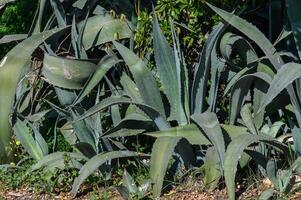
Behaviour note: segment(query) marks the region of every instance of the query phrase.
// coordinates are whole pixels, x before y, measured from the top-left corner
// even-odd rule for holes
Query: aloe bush
[[[255,160],[262,175],[269,177],[278,191],[285,193],[289,187],[289,183],[295,172],[299,172],[300,135],[299,130],[301,124],[299,87],[300,70],[298,18],[294,9],[299,4],[293,0],[287,0],[289,21],[293,31],[283,31],[273,45],[260,30],[250,23],[240,17],[208,4],[210,8],[224,20],[214,26],[194,66],[187,65],[184,53],[174,21],[170,18],[172,46],[162,31],[155,11],[153,9],[152,32],[155,68],[151,69],[147,67],[149,61],[140,57],[134,51],[133,29],[135,25],[135,19],[129,20],[123,15],[119,18],[99,5],[97,1],[89,0],[79,0],[68,6],[56,0],[41,0],[31,29],[27,35],[13,35],[2,38],[4,42],[21,41],[0,62],[0,94],[7,97],[0,100],[0,162],[6,163],[13,159],[14,148],[11,144],[15,140],[19,141],[30,156],[37,161],[27,173],[42,168],[46,170],[62,169],[72,167],[79,170],[79,174],[74,181],[71,192],[74,197],[87,177],[98,170],[104,179],[110,179],[112,171],[120,162],[130,162],[134,157],[136,162],[149,168],[150,178],[138,187],[130,174],[124,169],[122,188],[127,190],[126,195],[137,195],[140,199],[150,190],[153,198],[158,198],[166,185],[165,179],[173,179],[178,171],[201,167],[204,177],[203,182],[210,189],[215,189],[224,177],[229,199],[235,199],[235,177],[238,169],[247,166],[251,159]],[[144,152],[129,148],[128,141],[134,137],[147,138],[146,145],[151,146],[151,150]],[[57,134],[62,134],[73,149],[72,153],[56,151]],[[53,142],[52,148],[47,144],[44,125],[49,121],[53,122],[49,128]],[[284,163],[288,167],[282,176],[277,176],[275,163]],[[293,42],[294,50],[278,45],[287,40]],[[261,195],[269,197],[274,194],[274,190],[269,190]],[[194,74],[190,79],[188,72],[193,66]],[[224,100],[230,102],[226,108],[220,104]],[[205,150],[200,158],[198,151],[200,147]],[[293,137],[293,145],[287,141]],[[47,19],[47,12],[51,13]],[[226,112],[226,116],[219,115]],[[143,159],[150,162],[143,163]]]

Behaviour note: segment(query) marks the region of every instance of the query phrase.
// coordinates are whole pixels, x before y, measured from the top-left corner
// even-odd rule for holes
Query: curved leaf
[[[262,80],[267,83],[271,83],[271,78],[266,74],[262,72],[255,72],[257,73],[249,74],[245,75],[238,79],[236,83],[234,85],[232,89],[231,95],[230,106],[230,123],[233,125],[235,121],[237,116],[240,111],[240,109],[243,104],[245,100],[245,96],[247,95],[254,80],[254,79],[258,79]]]
[[[204,110],[204,106],[205,98],[207,90],[207,86],[208,79],[209,69],[211,62],[210,56],[214,46],[217,41],[221,35],[225,27],[226,26],[221,23],[219,23],[213,30],[209,36],[208,39],[203,48],[198,61],[195,72],[192,86],[191,103],[191,107],[192,113],[202,113]]]
[[[27,38],[28,35],[26,34],[15,34],[13,35],[7,35],[3,36],[0,40],[0,44],[9,43],[15,41],[23,40]]]
[[[15,133],[17,138],[21,143],[24,148],[29,154],[31,157],[37,160],[40,160],[43,156],[43,152],[36,140],[35,140],[25,122],[21,121],[18,118],[17,121],[13,127],[14,133]]]
[[[207,138],[211,141],[215,148],[219,156],[220,161],[222,168],[224,164],[225,144],[223,134],[218,120],[216,115],[213,113],[207,111],[207,112],[200,114],[195,114],[191,116],[192,121],[202,128],[203,131]]]
[[[235,182],[234,182],[237,169],[237,165],[240,158],[244,150],[250,145],[254,143],[263,142],[268,143],[268,144],[276,147],[283,146],[285,146],[283,144],[278,142],[274,139],[269,137],[251,134],[247,134],[249,135],[242,135],[232,140],[232,141],[228,146],[227,150],[225,154],[225,158],[224,171],[225,181],[227,188],[228,196],[230,200],[235,200]]]
[[[95,72],[96,68],[96,64],[83,60],[79,60],[60,57],[54,56],[48,55],[50,54],[45,54],[43,63],[43,67],[42,72],[45,77],[46,81],[52,84],[63,88],[74,89],[79,89],[83,88],[84,84],[89,77]]]
[[[120,61],[115,58],[117,57],[113,56],[106,56],[98,63],[97,68],[95,72],[92,76],[90,80],[86,83],[83,89],[80,93],[76,101],[75,101],[74,105],[80,102],[87,94],[91,92],[91,91],[99,82],[105,75],[108,70]]]
[[[126,20],[114,19],[111,15],[107,14],[106,14],[104,15],[103,15],[91,17],[87,20],[83,34],[82,43],[85,49],[87,50],[98,45],[118,39],[130,38],[132,34],[132,32],[129,27]],[[80,22],[78,25],[78,30],[81,30],[81,27],[84,26],[85,22]]]
[[[156,14],[153,11],[153,41],[155,61],[162,85],[164,92],[166,95],[170,104],[171,113],[171,117],[177,120],[182,126],[182,121],[181,116],[181,112],[183,112],[183,106],[181,103],[181,96],[180,91],[181,85],[179,85],[179,79],[177,66],[173,49],[170,47],[167,40],[163,34],[160,28]]]
[[[148,135],[156,138],[165,137],[179,137],[184,138],[188,140],[190,144],[195,145],[207,145],[211,144],[207,138],[202,134],[201,133],[200,129],[195,125],[194,124],[190,124],[188,125],[180,126],[171,128],[166,130],[154,132],[148,132],[143,134]]]
[[[31,68],[29,64],[31,57],[31,55],[37,47],[47,39],[52,36],[68,28],[61,29],[55,29],[38,34],[32,36],[20,43],[16,46],[9,52],[4,57],[0,63],[0,96],[3,98],[0,98],[0,162],[4,161],[2,158],[6,156],[6,152],[5,147],[9,142],[11,133],[11,129],[9,123],[9,117],[11,110],[13,106],[14,98],[17,86],[17,84],[22,77],[25,72]]]
[[[123,104],[131,104],[135,105],[145,112],[154,122],[160,130],[162,130],[170,128],[170,126],[166,120],[160,114],[160,113],[153,108],[147,105],[139,103],[137,103],[127,98],[121,97],[110,97],[106,99],[105,99],[94,106],[84,113],[80,118],[76,119],[76,121],[81,120],[90,116],[102,110],[114,105]]]
[[[263,51],[269,59],[276,69],[279,69],[283,63],[283,62],[280,56],[276,51],[276,50],[272,44],[258,28],[245,20],[237,16],[232,13],[227,12],[212,5],[208,3],[206,3],[209,7],[228,23],[237,29],[256,43]]]
[[[154,198],[159,198],[162,188],[165,175],[168,166],[169,160],[171,157],[173,153],[176,146],[180,140],[180,137],[159,137],[155,142],[153,146],[152,151],[150,165],[150,174],[151,180],[153,184],[153,194]]]
[[[145,104],[149,105],[155,108],[160,112],[162,116],[165,116],[165,112],[164,108],[159,89],[158,88],[155,79],[150,70],[146,67],[144,62],[135,54],[130,50],[124,46],[116,42],[113,43],[129,67],[129,69],[131,72],[138,88],[137,88]]]
[[[221,39],[220,44],[220,51],[222,55],[227,61],[231,66],[238,66],[231,60],[233,60],[231,56],[232,56],[234,48],[235,50],[240,57],[240,63],[239,67],[247,67],[252,63],[258,60],[258,57],[250,43],[245,39],[242,37],[232,33],[227,32],[229,33],[225,33]]]
[[[100,166],[104,164],[104,163],[113,159],[127,157],[132,157],[139,156],[139,153],[128,151],[113,151],[105,153],[96,155],[87,161],[83,166],[79,172],[79,176],[75,179],[73,184],[72,187],[71,193],[73,197],[75,197],[80,186],[86,178],[96,171]]]
[[[216,188],[219,181],[222,175],[222,171],[220,163],[219,155],[214,146],[208,148],[205,156],[204,165],[204,174],[205,172],[204,181],[203,179],[205,186],[209,187],[209,190],[213,190]]]
[[[288,63],[284,65],[277,71],[277,73],[271,83],[267,93],[263,98],[261,104],[261,105],[258,111],[259,112],[265,108],[278,94],[295,80],[301,76],[301,64],[293,63]]]
[[[41,159],[35,164],[31,167],[31,171],[34,171],[39,169],[43,167],[47,167],[53,163],[60,160],[64,160],[66,156],[73,159],[80,160],[84,160],[88,159],[84,156],[78,153],[62,152],[57,152],[50,154],[46,156]]]

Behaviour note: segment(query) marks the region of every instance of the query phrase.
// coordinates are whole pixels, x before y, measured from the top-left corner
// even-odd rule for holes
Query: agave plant
[[[97,170],[106,176],[111,171],[114,159],[129,157],[150,157],[150,180],[146,180],[144,185],[139,188],[125,170],[123,186],[131,193],[136,193],[141,197],[146,193],[146,189],[151,185],[153,197],[158,198],[164,185],[165,174],[174,175],[173,169],[183,165],[186,170],[199,165],[194,146],[206,147],[203,169],[205,175],[203,183],[211,189],[216,188],[221,177],[225,178],[229,199],[235,199],[235,176],[238,164],[244,168],[251,158],[257,161],[262,172],[271,175],[274,168],[269,161],[269,157],[281,154],[288,155],[288,145],[278,138],[282,121],[275,121],[271,116],[275,110],[281,110],[280,115],[286,117],[291,105],[286,107],[272,100],[286,87],[299,127],[301,122],[299,94],[300,65],[294,62],[284,63],[285,57],[291,60],[298,56],[276,50],[275,45],[280,41],[286,39],[289,34],[284,31],[274,45],[256,27],[239,17],[208,4],[225,22],[215,26],[203,48],[195,65],[193,78],[188,78],[188,68],[174,26],[171,27],[173,46],[169,45],[161,30],[155,12],[153,12],[153,45],[156,68],[151,71],[147,66],[147,60],[143,60],[134,53],[131,28],[133,24],[123,17],[119,19],[115,18],[93,0],[78,0],[69,8],[64,7],[60,1],[51,0],[49,6],[45,0],[41,0],[32,28],[27,36],[12,36],[6,41],[23,40],[4,57],[0,64],[0,95],[9,97],[0,99],[0,148],[2,163],[9,157],[8,145],[13,134],[20,141],[27,152],[38,161],[31,170],[44,167],[48,170],[65,167],[64,157],[68,156],[71,165],[80,170],[72,188],[72,196],[76,195],[79,188],[86,178]],[[125,142],[126,138],[139,135],[150,136],[155,139],[150,155],[129,150]],[[219,101],[222,82],[227,85],[223,92],[230,97],[229,125],[225,119],[218,119],[216,113],[221,112]],[[41,131],[45,118],[53,121],[53,149],[49,148]],[[68,143],[74,147],[74,152],[55,152],[55,141],[58,133],[62,134]],[[299,130],[294,124],[294,120],[290,120],[290,124],[284,126],[293,133],[295,152],[300,152]],[[298,20],[289,6],[288,11],[298,51]],[[49,7],[53,13],[47,21],[43,12]],[[262,50],[265,56],[261,58],[250,40]],[[277,109],[272,109],[267,105],[272,102]],[[297,161],[288,172],[296,170]],[[249,40],[239,35],[237,31],[242,32]],[[280,102],[289,104],[289,100],[282,95],[286,101]],[[289,5],[296,3],[292,0],[288,0]],[[282,191],[287,185],[279,185]],[[238,30],[230,30],[231,26]],[[173,158],[172,168],[170,162]]]
[[[300,67],[298,63],[300,59],[298,53],[294,55],[294,51],[280,51],[275,49],[281,40],[290,40],[289,36],[291,32],[283,31],[273,45],[256,27],[242,19],[232,14],[228,13],[213,6],[209,5],[214,11],[228,23],[242,33],[251,40],[264,52],[265,56],[261,58],[255,54],[253,50],[247,53],[253,57],[252,63],[258,63],[257,68],[252,70],[248,69],[243,69],[236,74],[229,83],[227,87],[232,87],[231,98],[231,106],[230,123],[235,123],[238,112],[245,101],[245,97],[252,91],[253,92],[252,103],[249,107],[248,115],[244,115],[241,110],[241,116],[245,124],[253,134],[267,134],[259,130],[267,121],[273,121],[272,115],[278,108],[280,116],[288,116],[287,113],[293,111],[296,117],[297,127],[290,119],[288,126],[292,133],[295,152],[299,152],[300,134],[298,126],[300,127],[300,110],[299,82],[300,74],[299,76]],[[293,11],[300,5],[295,1],[287,0],[288,9],[289,23],[291,24],[295,43],[294,45],[298,52],[299,46],[298,33],[297,29],[298,14]],[[234,190],[233,183],[228,175],[229,171],[225,170],[225,179],[230,199],[234,199]],[[267,174],[271,174],[271,164],[266,164],[266,170]],[[287,181],[286,184],[281,186],[279,191],[284,191],[287,186]],[[292,169],[298,165],[297,162],[290,168]],[[271,136],[275,137],[278,132],[274,132]],[[287,93],[280,94],[285,88]],[[288,174],[285,180],[289,180],[290,174]],[[288,112],[290,105],[293,109]],[[288,101],[287,94],[288,94],[290,102]],[[263,152],[262,147],[259,151]],[[247,50],[252,48],[243,48]],[[269,107],[266,107],[270,104],[273,104]],[[252,88],[252,80],[254,84]],[[229,37],[226,41],[229,42]],[[247,84],[240,84],[243,82]]]
[[[32,29],[28,35],[28,38],[22,38],[17,35],[11,36],[7,41],[23,40],[6,55],[2,60],[1,65],[1,84],[0,93],[8,98],[1,99],[1,143],[0,147],[1,151],[1,162],[8,162],[9,156],[12,131],[11,125],[9,121],[14,125],[14,132],[25,148],[34,158],[39,159],[48,153],[46,145],[39,132],[39,128],[43,118],[50,111],[45,109],[45,104],[47,98],[53,95],[58,96],[58,102],[47,103],[59,112],[57,103],[65,107],[71,104],[75,101],[80,102],[82,97],[86,96],[101,79],[110,68],[114,66],[119,61],[112,55],[107,54],[103,51],[101,58],[96,58],[89,54],[101,45],[117,38],[122,39],[130,37],[132,33],[127,23],[126,19],[117,19],[112,16],[94,1],[77,1],[70,10],[66,13],[61,3],[56,1],[51,1],[49,6],[46,1],[41,1]],[[57,118],[58,123],[64,118],[72,121],[72,118],[82,111],[80,108],[70,108],[70,113],[60,112],[62,116]],[[46,25],[42,23],[45,17],[44,13],[46,9],[52,9],[53,13]],[[91,140],[97,137],[94,133],[90,133],[90,144],[94,143],[96,151],[99,145]],[[80,89],[82,92],[78,99],[74,99]],[[87,142],[88,138],[82,138],[82,142]],[[72,45],[72,49],[68,48],[68,44]],[[77,127],[82,130],[80,123]],[[90,124],[90,128],[97,125]],[[85,85],[87,80],[89,80],[89,84]],[[45,101],[40,101],[40,99],[45,99]],[[88,14],[95,12],[93,15]],[[44,63],[42,67],[40,63]]]
[[[242,115],[246,127],[230,125],[220,125],[216,115],[209,110],[215,111],[218,87],[224,66],[226,61],[231,62],[230,54],[235,45],[244,45],[242,55],[246,55],[244,60],[248,70],[252,69],[250,65],[258,58],[249,43],[240,37],[235,36],[230,45],[219,42],[226,25],[218,24],[210,35],[197,64],[194,78],[191,82],[188,78],[184,57],[180,49],[178,39],[173,28],[173,48],[170,47],[159,26],[158,21],[154,13],[153,34],[154,50],[158,80],[161,84],[163,95],[158,87],[154,76],[143,61],[134,53],[123,45],[117,42],[113,43],[128,67],[130,74],[122,73],[120,83],[124,91],[122,96],[112,96],[100,102],[88,110],[75,121],[81,121],[111,106],[118,105],[126,105],[129,114],[116,126],[105,135],[110,138],[132,136],[146,131],[146,134],[157,138],[153,145],[150,162],[150,174],[153,187],[153,194],[155,198],[159,197],[163,186],[165,174],[168,168],[169,160],[173,155],[177,155],[186,168],[196,165],[196,157],[191,145],[209,145],[205,158],[205,181],[211,188],[215,188],[223,174],[229,189],[229,196],[233,199],[235,173],[238,162],[241,161],[241,166],[245,165],[249,158],[245,154],[244,159],[240,159],[245,149],[252,144],[260,142],[266,143],[281,149],[287,153],[287,146],[266,135],[259,135],[253,132],[253,121],[249,122],[250,112],[244,111]],[[78,186],[89,175],[85,173],[77,178],[72,191],[75,196]],[[143,115],[148,122],[153,122],[156,127],[159,131],[151,132],[144,120],[140,120]],[[217,47],[219,43],[224,50],[224,60],[217,55]],[[207,106],[205,99],[207,95],[207,87],[209,76],[211,81]],[[247,151],[251,157],[256,158],[256,152],[252,148]],[[229,33],[223,36],[223,38],[234,36]],[[134,118],[132,112],[137,113]],[[167,102],[163,99],[165,94]],[[88,168],[88,163],[83,166]],[[188,86],[192,86],[190,91]]]

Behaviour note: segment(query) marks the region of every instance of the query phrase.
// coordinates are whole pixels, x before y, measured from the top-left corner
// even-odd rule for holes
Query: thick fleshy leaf
[[[218,153],[215,148],[214,146],[209,148],[208,148],[205,156],[204,165],[204,174],[205,172],[204,181],[203,179],[205,186],[209,188],[209,190],[214,190],[217,186],[220,179],[222,175],[222,171],[219,157]]]
[[[244,68],[240,71],[234,75],[228,83],[224,91],[224,95],[223,93],[224,97],[230,90],[239,79],[245,74],[249,71],[253,70],[252,69],[245,67],[247,68]]]
[[[227,61],[231,66],[236,66],[240,68],[244,68],[251,64],[252,63],[258,60],[258,57],[250,43],[245,39],[242,37],[232,33],[225,33],[221,39],[220,46],[220,50],[222,55]],[[241,59],[239,64],[234,63],[232,58],[234,49],[235,50]]]
[[[57,21],[60,28],[61,27],[65,27],[67,23],[66,21],[66,17],[63,5],[62,6],[61,1],[57,0],[50,0],[50,5],[51,5]]]
[[[16,34],[12,35],[7,35],[3,36],[0,40],[0,44],[8,43],[12,42],[26,39],[28,35],[26,34]]]
[[[271,83],[267,93],[262,100],[261,105],[258,112],[264,109],[277,95],[295,80],[301,77],[301,64],[295,63],[288,63],[284,65],[278,70]]]
[[[109,152],[96,155],[90,159],[85,163],[79,172],[79,176],[75,179],[73,184],[71,193],[74,198],[80,186],[86,178],[96,171],[100,166],[104,164],[104,163],[113,159],[128,157],[134,157],[139,156],[139,153],[128,151],[113,151]]]
[[[36,33],[40,33],[42,29],[42,25],[43,17],[45,17],[44,13],[46,6],[47,0],[40,0],[39,3],[39,5],[36,11],[36,13],[34,17],[33,22],[29,31],[29,35]],[[45,30],[47,30],[46,28]]]
[[[175,54],[173,49],[169,45],[167,41],[160,28],[156,14],[153,12],[154,19],[153,22],[153,34],[154,52],[156,64],[159,76],[162,83],[163,89],[167,97],[170,104],[171,112],[171,118],[177,120],[180,125],[186,124],[187,120],[182,101],[182,97],[181,90],[182,92],[181,79],[181,70],[179,65],[177,65]]]
[[[121,77],[120,82],[127,96],[128,96],[133,100],[142,104],[143,100],[140,93],[136,83],[133,81],[131,79],[126,73],[123,73]]]
[[[224,69],[225,65],[225,59],[220,58],[218,57],[216,47],[217,49],[217,43],[215,43],[213,50],[210,56],[211,58],[211,83],[209,93],[208,102],[209,106],[209,110],[213,112],[215,111],[215,107],[217,100],[219,82],[221,77],[221,74]]]
[[[276,192],[274,189],[270,188],[271,189],[268,189],[262,192],[258,198],[258,200],[271,200]]]
[[[0,0],[0,6],[2,6],[8,3],[16,1],[17,0]]]
[[[80,143],[76,143],[74,146],[85,156],[90,159],[91,158],[97,154],[94,149],[90,144],[83,142],[78,142]]]
[[[233,14],[213,6],[211,4],[207,3],[208,6],[212,9],[221,17],[228,23],[234,27],[252,40],[258,45],[265,54],[266,56],[270,61],[275,69],[280,69],[284,63],[280,55],[272,44],[258,28],[245,20]],[[290,98],[295,110],[295,113],[299,126],[301,126],[301,108],[298,102],[298,99],[292,85],[288,85],[287,90],[289,94]]]
[[[25,150],[29,153],[31,157],[37,160],[40,160],[43,156],[43,152],[39,145],[38,146],[35,140],[25,122],[21,121],[22,120],[17,119],[17,121],[13,128],[14,132],[15,133],[17,138],[21,143]]]
[[[240,114],[245,125],[250,131],[251,133],[256,135],[257,133],[258,135],[258,131],[254,123],[254,122],[251,110],[251,104],[245,104],[242,108],[240,112]]]
[[[34,171],[39,169],[43,167],[47,167],[53,163],[56,163],[56,161],[62,160],[64,161],[66,157],[67,157],[78,160],[84,160],[88,159],[84,156],[78,153],[62,152],[57,152],[50,154],[44,157],[31,167],[31,171]]]
[[[178,142],[180,141],[180,137],[159,137],[155,142],[152,149],[150,169],[150,174],[151,180],[153,184],[153,197],[155,198],[159,198],[163,185],[163,183],[165,175],[168,165],[170,159]]]
[[[79,60],[60,57],[54,56],[48,55],[50,54],[45,54],[44,59],[42,72],[45,77],[46,81],[56,86],[69,89],[81,89],[84,85],[87,80],[95,71],[97,67],[94,63],[89,62],[85,60]]]
[[[11,129],[9,123],[9,116],[13,105],[17,84],[22,77],[25,72],[30,68],[29,62],[31,58],[31,55],[36,48],[44,41],[50,37],[60,32],[65,29],[53,29],[55,30],[48,31],[38,34],[32,36],[20,43],[16,46],[4,57],[0,63],[0,96],[6,98],[0,98],[0,163],[4,155],[5,157],[5,147],[9,142],[11,133]]]
[[[150,70],[146,67],[144,62],[135,54],[130,50],[124,46],[116,42],[113,43],[129,67],[137,86],[137,89],[141,95],[142,98],[145,104],[149,105],[155,108],[160,112],[162,116],[165,116],[165,112],[159,89],[158,88],[155,79]]]
[[[110,68],[111,68],[120,61],[115,58],[117,57],[111,56],[105,56],[98,64],[96,68],[97,68],[95,72],[89,80],[85,85],[83,89],[80,93],[75,103],[73,104],[76,104],[80,102],[86,95],[90,93],[95,86],[96,86],[105,75]]]
[[[276,49],[260,30],[255,26],[243,19],[233,14],[218,8],[208,3],[207,4],[208,6],[222,18],[228,23],[237,29],[252,40],[260,47],[276,69],[279,69],[283,63],[282,59],[276,51]]]
[[[93,116],[89,117],[84,119],[85,120],[76,121],[73,123],[72,124],[73,127],[79,142],[87,143],[88,144],[93,148],[95,152],[98,152],[98,148],[97,143],[98,139],[94,133],[94,129],[91,126],[91,124],[93,120]],[[79,117],[80,115],[80,113],[72,111],[72,118],[75,119]]]
[[[205,106],[204,107],[205,102],[205,98],[207,94],[208,78],[209,74],[209,70],[211,63],[211,58],[210,56],[215,44],[221,35],[225,27],[222,23],[219,23],[213,30],[204,46],[197,64],[195,72],[192,86],[191,103],[191,109],[192,113],[200,113],[204,112]]]
[[[238,79],[236,82],[233,86],[231,94],[230,107],[230,123],[233,124],[236,120],[236,119],[241,107],[245,101],[246,96],[249,92],[251,86],[254,81],[254,80],[259,79],[269,84],[271,83],[271,78],[266,74],[261,72],[257,72],[252,74],[247,74]]]
[[[198,125],[203,131],[203,132],[206,136],[211,142],[214,146],[219,156],[221,166],[223,167],[224,163],[225,145],[223,134],[217,116],[213,113],[207,111],[207,112],[200,114],[195,114],[191,116],[192,121]]]
[[[132,32],[129,27],[126,20],[114,19],[111,15],[107,14],[104,15],[91,17],[90,17],[87,22],[83,33],[82,43],[85,49],[87,50],[98,45],[118,39],[130,38],[132,34]],[[83,25],[84,27],[84,22],[79,22],[78,26],[79,31]]]
[[[124,170],[122,182],[123,186],[128,190],[130,194],[137,194],[138,192],[138,187],[137,187],[133,178],[126,170]]]
[[[179,137],[184,138],[188,140],[190,144],[197,145],[207,145],[211,144],[207,138],[202,134],[200,130],[197,126],[193,124],[189,124],[189,125],[180,126],[171,128],[166,130],[154,132],[148,132],[144,134],[147,135],[158,138],[163,137]]]
[[[224,171],[225,181],[227,188],[228,196],[230,200],[235,200],[235,182],[234,182],[237,169],[237,165],[243,151],[250,145],[254,143],[262,142],[267,143],[270,145],[278,147],[286,147],[281,143],[277,142],[275,139],[268,137],[257,135],[251,134],[247,134],[249,135],[243,135],[236,138],[232,140],[232,141],[228,146],[227,150],[225,154],[225,158]]]
[[[136,135],[141,133],[147,129],[151,127],[152,127],[153,123],[150,119],[148,119],[144,116],[140,114],[136,113],[132,113],[128,115],[123,119],[113,128],[104,133],[103,137],[123,137]]]
[[[135,105],[145,112],[154,122],[160,130],[166,129],[170,128],[170,126],[166,120],[166,119],[161,116],[155,109],[147,105],[139,103],[137,103],[127,98],[121,97],[110,97],[106,99],[105,99],[91,108],[83,114],[80,118],[76,119],[76,121],[84,119],[102,110],[114,105],[123,104],[131,104]]]

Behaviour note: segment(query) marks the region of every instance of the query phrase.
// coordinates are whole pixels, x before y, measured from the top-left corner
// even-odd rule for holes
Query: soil
[[[162,195],[161,200],[228,200],[227,196],[226,189],[215,190],[211,191],[206,190],[200,183],[194,182],[196,183],[187,184],[182,187],[176,187],[172,189],[168,192]],[[0,200],[4,199],[9,200],[67,200],[72,199],[70,193],[49,194],[39,193],[39,194],[29,191],[27,187],[22,189],[16,190],[0,191]],[[240,194],[238,198],[240,200],[252,200],[257,198],[261,192],[267,189],[272,186],[263,181],[258,187],[248,188],[245,192],[241,189],[237,189],[237,194]],[[91,195],[89,192],[83,192],[77,197],[73,199],[77,200],[100,199],[104,199],[96,196]],[[109,197],[105,199],[107,199],[114,200],[123,200],[119,193],[114,189],[109,189]],[[291,195],[284,199],[293,200],[301,200],[301,191]],[[101,194],[101,188],[99,192]]]

